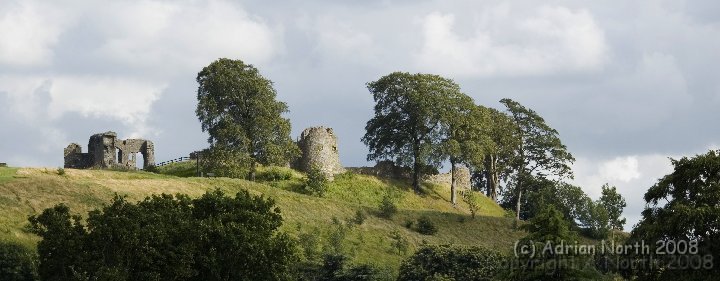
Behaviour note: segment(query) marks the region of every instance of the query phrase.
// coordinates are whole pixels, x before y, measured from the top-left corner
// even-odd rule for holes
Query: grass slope
[[[167,193],[172,194],[181,193],[198,196],[209,190],[218,188],[231,195],[242,189],[274,199],[279,207],[285,220],[283,230],[296,237],[318,236],[319,240],[318,248],[328,244],[336,235],[338,227],[332,220],[349,222],[359,210],[369,215],[362,225],[356,225],[345,231],[343,249],[355,262],[372,263],[385,267],[397,269],[402,259],[423,243],[440,244],[451,243],[469,245],[482,245],[508,254],[515,240],[526,234],[513,229],[513,220],[504,217],[504,211],[495,203],[483,196],[478,218],[471,219],[466,205],[462,202],[455,209],[449,202],[449,190],[447,186],[425,185],[426,193],[420,196],[410,190],[408,183],[397,181],[387,181],[368,176],[351,174],[340,175],[331,183],[325,197],[320,198],[296,192],[302,185],[302,174],[292,171],[292,179],[276,182],[258,183],[237,179],[180,177],[142,172],[126,172],[66,169],[66,175],[59,175],[56,170],[29,168],[0,168],[0,240],[16,241],[33,248],[38,238],[24,231],[28,216],[39,213],[44,209],[60,203],[70,206],[72,211],[84,216],[91,210],[109,202],[115,194],[125,195],[132,200],[140,200],[153,194]],[[432,236],[422,235],[404,226],[407,221],[413,221],[422,216],[428,216],[439,228],[438,233]],[[396,199],[399,213],[391,220],[383,219],[374,215],[382,198],[388,194]],[[406,254],[398,253],[392,246],[390,236],[396,230],[411,244]],[[173,171],[182,172],[182,168],[175,167]]]

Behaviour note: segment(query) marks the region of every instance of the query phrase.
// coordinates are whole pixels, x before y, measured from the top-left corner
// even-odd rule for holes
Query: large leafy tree
[[[476,106],[471,98],[463,94],[458,94],[457,96],[448,98],[448,104],[444,104],[444,113],[442,123],[444,129],[443,138],[440,148],[440,152],[445,159],[449,160],[451,167],[451,204],[457,205],[456,191],[457,181],[456,170],[458,164],[464,164],[469,167],[475,167],[483,165],[483,161],[486,152],[491,142],[488,129],[490,121],[487,112]]]
[[[242,168],[244,163],[249,163],[249,179],[254,180],[257,163],[268,165],[273,164],[285,164],[299,154],[299,150],[290,137],[291,126],[289,120],[281,116],[289,110],[285,103],[276,100],[276,92],[271,81],[263,77],[255,67],[242,61],[222,58],[203,68],[198,74],[196,79],[199,84],[197,95],[198,102],[196,113],[201,123],[203,131],[209,134],[210,151],[205,153],[206,163],[212,163],[215,172],[221,175],[236,176],[238,168]]]
[[[589,262],[592,257],[573,252],[555,252],[557,245],[574,245],[578,238],[577,233],[572,230],[571,223],[566,220],[561,211],[557,208],[551,204],[546,206],[523,227],[529,234],[520,241],[520,245],[534,245],[535,252],[527,253],[521,252],[518,257],[519,267],[512,272],[512,280],[587,280],[601,280],[602,276],[595,268],[593,263]]]
[[[695,156],[691,158],[684,157],[678,160],[670,159],[674,168],[673,172],[663,177],[645,193],[644,198],[647,203],[646,208],[642,213],[642,219],[636,226],[632,232],[630,242],[641,241],[648,243],[654,243],[658,241],[674,241],[675,243],[697,241],[698,243],[691,253],[700,258],[701,263],[699,267],[694,266],[682,268],[675,266],[668,261],[663,265],[634,273],[639,280],[716,280],[720,269],[717,265],[720,249],[720,151],[712,150],[705,154]],[[671,255],[658,258],[673,258]]]
[[[625,200],[622,195],[618,193],[615,186],[610,186],[607,183],[602,186],[602,190],[601,197],[598,204],[602,205],[607,212],[608,218],[608,223],[611,230],[622,230],[626,222],[626,218],[622,217],[623,210],[627,205]]]
[[[43,280],[291,280],[291,268],[296,261],[295,248],[288,236],[278,231],[282,221],[279,211],[272,200],[250,195],[246,190],[233,197],[228,197],[219,191],[212,191],[195,200],[183,195],[155,195],[136,204],[117,196],[107,207],[89,213],[86,226],[79,217],[71,216],[68,206],[60,205],[44,210],[41,214],[30,218],[30,229],[43,239],[37,244],[40,259],[39,272]]]
[[[496,201],[501,190],[500,182],[508,180],[512,172],[511,165],[514,153],[520,143],[519,130],[511,118],[506,114],[495,109],[482,106],[478,106],[478,110],[483,112],[483,118],[488,118],[488,122],[485,128],[484,140],[482,144],[484,152],[481,164],[473,163],[473,179],[478,185],[478,189],[484,188],[486,192],[486,196]]]
[[[442,122],[447,114],[448,104],[454,104],[454,100],[462,97],[459,86],[451,80],[436,75],[426,74],[413,74],[401,72],[395,72],[367,84],[376,104],[374,108],[374,117],[367,122],[366,133],[362,140],[369,148],[368,160],[394,160],[397,164],[412,167],[412,185],[416,192],[420,192],[420,179],[426,166],[439,167],[442,158],[437,149],[443,140],[445,129]]]
[[[573,176],[572,171],[569,165],[573,163],[575,159],[567,150],[566,146],[561,142],[558,132],[549,126],[541,116],[531,109],[527,108],[515,101],[506,98],[499,101],[505,105],[510,116],[516,126],[518,139],[519,142],[509,160],[513,175],[513,193],[505,199],[506,205],[515,203],[516,217],[519,221],[523,202],[523,193],[533,187],[527,183],[532,183],[532,177],[544,178],[548,176],[553,176],[560,179]]]

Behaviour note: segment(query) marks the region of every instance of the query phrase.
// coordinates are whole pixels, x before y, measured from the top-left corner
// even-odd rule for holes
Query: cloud
[[[642,211],[646,205],[643,199],[645,193],[658,179],[671,172],[673,168],[667,156],[658,154],[647,154],[645,155],[637,155],[619,156],[607,159],[594,159],[582,157],[578,157],[573,167],[575,178],[572,182],[582,188],[593,199],[600,199],[602,185],[606,183],[617,188],[619,193],[624,197],[627,203],[623,216],[627,218],[625,229],[629,229],[640,220]]]
[[[84,76],[80,77],[60,77],[53,79],[49,90],[51,99],[48,109],[50,119],[56,119],[67,113],[78,113],[87,118],[107,118],[117,120],[133,129],[132,136],[146,134],[149,129],[146,123],[153,103],[158,100],[166,85],[135,80],[126,78],[108,77]]]
[[[423,25],[424,42],[416,58],[418,66],[423,69],[441,72],[448,75],[469,76],[487,76],[491,75],[510,76],[592,71],[602,68],[606,61],[608,53],[604,32],[596,23],[589,11],[583,9],[573,10],[563,7],[541,7],[531,14],[526,14],[507,5],[501,5],[483,13],[474,25],[473,34],[463,37],[455,29],[455,15],[448,13],[431,13],[424,18]]]
[[[94,53],[97,58],[106,58],[113,63],[136,68],[153,70],[155,74],[175,74],[179,71],[196,71],[218,58],[225,57],[244,60],[250,63],[265,62],[283,50],[282,32],[271,27],[261,19],[251,15],[234,2],[216,0],[212,1],[113,1],[103,4],[109,6],[92,17],[91,21],[96,24],[104,42]]]
[[[632,180],[640,178],[641,174],[638,168],[638,156],[627,156],[625,157],[618,157],[609,161],[604,162],[600,165],[599,170],[599,176],[610,181],[628,182]]]
[[[27,67],[48,65],[53,60],[53,49],[65,27],[69,22],[64,14],[50,5],[42,5],[36,1],[10,1],[0,5],[0,52],[0,65],[6,65],[20,67]]]

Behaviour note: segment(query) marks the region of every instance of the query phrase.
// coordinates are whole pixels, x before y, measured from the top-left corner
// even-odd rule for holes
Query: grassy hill
[[[125,172],[98,170],[82,170],[66,169],[63,176],[54,169],[30,168],[0,168],[0,240],[16,241],[32,248],[39,238],[24,231],[28,217],[56,204],[65,202],[73,212],[85,216],[87,212],[109,202],[115,194],[123,195],[132,200],[140,200],[152,194],[169,193],[181,193],[198,196],[209,190],[217,188],[229,194],[245,189],[274,199],[280,209],[284,219],[283,230],[296,237],[315,237],[319,248],[327,246],[342,230],[344,251],[356,262],[371,263],[397,269],[402,259],[413,252],[421,243],[479,245],[509,253],[515,240],[526,234],[513,228],[513,220],[505,217],[505,211],[486,197],[481,198],[479,216],[472,220],[465,202],[454,208],[449,202],[449,186],[424,185],[425,193],[421,195],[415,194],[406,182],[394,180],[383,180],[370,176],[351,174],[340,175],[331,183],[325,196],[321,198],[297,192],[302,185],[303,174],[287,169],[291,176],[287,180],[259,183],[238,179],[182,177],[172,175],[141,172]],[[404,226],[409,221],[414,221],[423,216],[427,216],[440,228],[436,235],[422,235]],[[382,199],[389,193],[395,199],[400,212],[390,220],[374,216]],[[398,253],[391,245],[391,236],[395,231],[408,240],[410,246],[407,254]],[[181,163],[162,168],[162,172],[187,176],[192,163]],[[364,224],[341,228],[337,222],[341,222],[345,227],[358,211],[368,214]]]

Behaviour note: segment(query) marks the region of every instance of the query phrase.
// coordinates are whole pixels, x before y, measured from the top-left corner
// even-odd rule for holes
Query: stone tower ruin
[[[73,142],[64,149],[64,168],[86,169],[91,168],[115,168],[136,169],[136,165],[137,161],[136,157],[139,152],[143,158],[143,170],[155,164],[154,153],[154,146],[151,141],[142,139],[135,139],[119,140],[115,132],[108,131],[104,133],[95,134],[91,136],[88,145],[88,152],[83,154],[81,145]]]
[[[304,130],[298,140],[297,143],[303,154],[294,165],[296,169],[307,172],[314,167],[318,168],[328,179],[333,179],[334,175],[345,172],[345,170],[339,160],[339,155],[337,147],[337,138],[334,133],[332,128],[321,127],[311,127]]]

